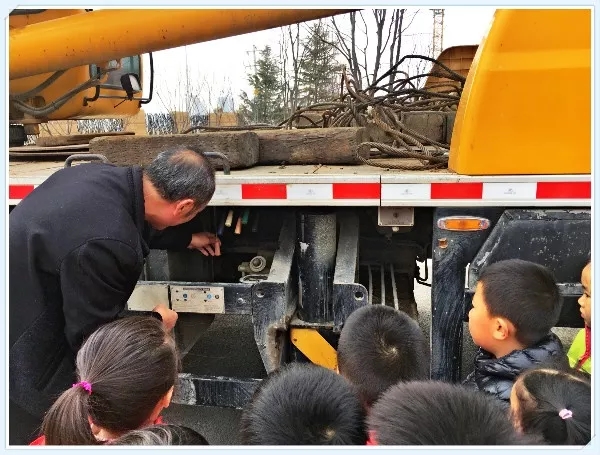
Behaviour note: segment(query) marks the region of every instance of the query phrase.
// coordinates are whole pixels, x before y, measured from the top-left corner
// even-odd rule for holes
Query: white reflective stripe
[[[231,201],[238,201],[242,199],[242,192],[241,185],[237,184],[230,185],[226,184],[217,184],[215,188],[215,192],[211,201],[211,205],[214,205],[216,203],[221,203]]]
[[[398,200],[431,200],[431,184],[382,184],[381,193],[381,200],[387,200],[391,199]]]
[[[483,183],[483,191],[482,198],[485,200],[536,200],[537,182],[515,182],[513,183]]]
[[[333,200],[333,184],[287,184],[287,200],[297,200],[299,199],[304,200]]]

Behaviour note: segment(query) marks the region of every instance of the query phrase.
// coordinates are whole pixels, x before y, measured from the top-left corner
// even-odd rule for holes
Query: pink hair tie
[[[571,411],[567,409],[563,409],[559,411],[559,416],[563,419],[573,418],[571,417],[573,416],[572,411]]]
[[[92,391],[92,387],[90,383],[86,381],[81,381],[72,385],[72,387],[80,387],[87,391],[88,395],[91,395]]]

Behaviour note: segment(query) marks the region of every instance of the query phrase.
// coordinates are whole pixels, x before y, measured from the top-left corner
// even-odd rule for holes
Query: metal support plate
[[[359,221],[357,215],[351,212],[347,212],[339,215],[339,222],[340,228],[333,285],[333,298],[334,332],[339,333],[347,317],[355,310],[370,303],[368,299],[368,292],[366,288],[357,282],[359,242]]]
[[[171,285],[171,302],[173,311],[181,312],[211,314],[220,314],[225,313],[224,287],[188,286],[179,286]]]
[[[169,305],[169,287],[168,283],[162,283],[138,282],[127,303],[128,310],[135,311],[151,311],[159,304]]]
[[[378,226],[414,226],[414,207],[378,207]]]

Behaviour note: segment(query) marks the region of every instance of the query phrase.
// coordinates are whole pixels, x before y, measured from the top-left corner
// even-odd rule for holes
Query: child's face
[[[581,274],[581,282],[583,289],[583,293],[578,302],[580,306],[580,311],[583,319],[588,327],[591,327],[591,295],[592,291],[591,284],[591,264],[588,264],[583,270]]]
[[[475,344],[487,351],[492,351],[494,346],[495,341],[493,337],[493,325],[494,319],[490,314],[484,298],[482,283],[478,283],[472,301],[473,308],[469,312],[469,330]]]

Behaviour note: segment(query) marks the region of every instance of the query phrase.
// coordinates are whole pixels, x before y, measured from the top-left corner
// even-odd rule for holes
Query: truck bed
[[[229,176],[217,171],[217,188],[210,205],[250,206],[267,205],[278,206],[522,206],[591,207],[591,175],[520,175],[498,176],[463,176],[448,170],[423,171],[387,169],[366,165],[331,166],[327,165],[285,165],[281,166],[258,166],[241,170],[232,170]],[[9,205],[16,204],[49,176],[64,166],[64,160],[45,161],[11,160],[9,164]],[[398,160],[394,163],[415,164],[414,160]]]
[[[391,174],[395,175],[402,174],[432,175],[449,174],[454,174],[447,169],[428,171],[423,171],[387,169],[366,165],[351,165],[343,166],[321,165],[305,165],[265,166],[261,165],[246,169],[232,170],[231,177],[245,177],[252,178],[258,176],[278,175],[285,176],[300,176],[307,175],[330,176],[352,175],[365,176]],[[46,177],[64,166],[64,160],[14,160],[9,163],[9,178],[33,178]],[[397,164],[415,164],[415,160],[396,159]],[[221,172],[217,172],[218,178],[228,178]]]

